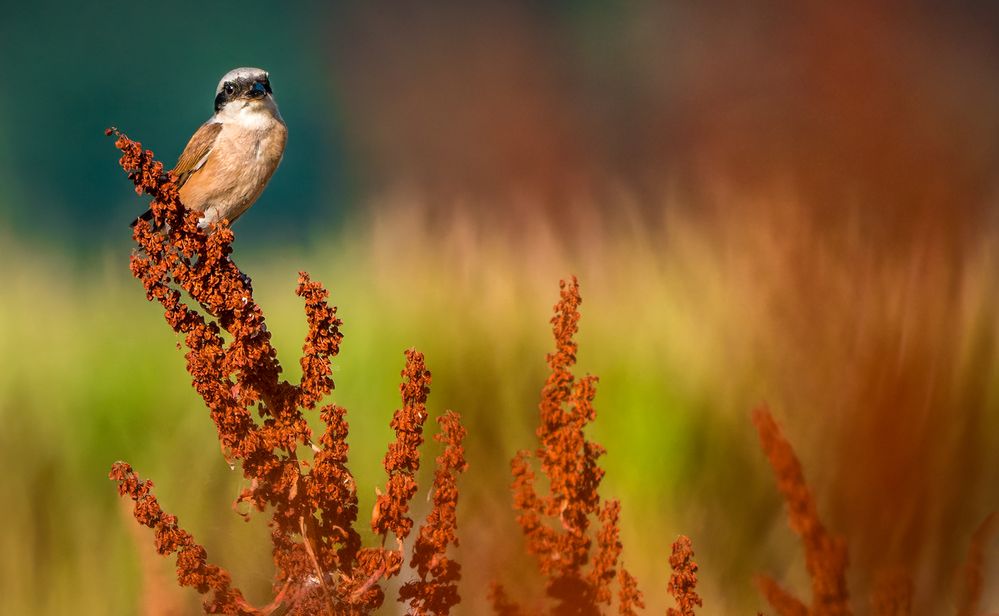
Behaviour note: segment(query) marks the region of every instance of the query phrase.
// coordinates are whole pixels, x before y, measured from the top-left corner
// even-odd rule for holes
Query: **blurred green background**
[[[854,608],[866,614],[868,591],[880,571],[903,569],[913,578],[919,613],[949,613],[961,594],[957,573],[976,524],[999,505],[996,327],[999,12],[989,3],[735,2],[471,2],[467,3],[215,3],[71,5],[53,2],[2,3],[0,30],[5,96],[0,97],[0,473],[0,612],[14,614],[194,614],[198,597],[174,587],[171,562],[153,556],[150,535],[136,530],[106,476],[111,463],[123,458],[156,484],[157,495],[257,603],[267,602],[272,573],[264,517],[245,523],[229,508],[243,482],[221,457],[208,414],[189,384],[179,343],[128,272],[129,220],[146,207],[117,166],[117,154],[102,130],[115,124],[171,165],[191,134],[211,113],[215,83],[227,69],[247,65],[268,69],[290,136],[284,161],[259,202],[236,226],[235,259],[252,278],[288,377],[294,379],[305,321],[293,287],[302,268],[327,285],[346,325],[334,399],[347,408],[364,523],[381,470],[405,347],[418,346],[435,376],[429,408],[462,412],[470,432],[459,510],[462,614],[484,614],[488,582],[498,579],[529,599],[539,586],[510,509],[508,461],[518,449],[530,448],[559,278],[579,275],[583,297],[579,371],[600,375],[593,438],[607,447],[603,494],[623,500],[624,561],[638,577],[651,613],[665,610],[669,546],[679,532],[692,537],[707,615],[767,609],[751,585],[754,572],[768,573],[807,599],[805,564],[748,419],[750,408],[768,402],[797,449],[827,525],[849,541]],[[987,578],[984,610],[999,606],[999,584]]]

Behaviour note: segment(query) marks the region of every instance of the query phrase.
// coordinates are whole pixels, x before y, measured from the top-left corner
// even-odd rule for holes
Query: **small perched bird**
[[[205,213],[198,222],[201,229],[223,219],[233,222],[247,210],[260,195],[282,159],[287,137],[287,129],[274,100],[268,73],[260,68],[243,67],[232,70],[224,75],[217,86],[213,116],[194,133],[172,171],[179,179],[181,202],[189,209]],[[148,210],[138,218],[149,221],[153,214]]]

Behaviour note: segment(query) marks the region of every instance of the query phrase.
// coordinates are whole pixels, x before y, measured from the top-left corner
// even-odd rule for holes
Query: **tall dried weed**
[[[777,478],[778,488],[784,498],[791,528],[800,536],[805,552],[806,567],[811,578],[812,598],[810,606],[795,597],[769,576],[757,576],[757,585],[761,593],[780,616],[847,616],[852,613],[846,579],[848,556],[845,539],[830,534],[820,520],[814,498],[805,481],[800,461],[768,409],[762,406],[754,411],[752,417],[763,449]],[[910,616],[913,604],[913,583],[910,571],[899,568],[883,571],[874,581],[869,601],[870,613],[879,616]],[[983,587],[985,545],[994,530],[996,514],[990,514],[974,533],[963,570],[964,587],[957,615],[968,616],[981,613],[979,605]]]
[[[316,444],[304,412],[315,410],[334,388],[330,363],[343,339],[335,308],[327,304],[328,292],[302,271],[296,292],[304,301],[308,331],[303,346],[301,383],[294,384],[280,378],[281,368],[262,311],[254,301],[251,282],[229,257],[233,235],[225,221],[207,230],[198,229],[198,213],[187,211],[179,201],[176,178],[137,143],[114,131],[122,165],[140,193],[152,195],[152,220],[136,223],[133,235],[137,248],[131,259],[131,271],[143,284],[148,300],[160,303],[169,326],[185,338],[187,366],[194,386],[210,410],[225,458],[239,465],[250,486],[235,499],[271,516],[269,522],[275,571],[273,601],[263,607],[250,606],[225,569],[208,562],[207,552],[152,495],[152,481],[140,479],[127,462],[114,463],[109,477],[117,481],[120,493],[132,499],[136,520],[154,529],[157,552],[176,555],[178,582],[206,595],[204,606],[207,613],[252,615],[285,614],[369,614],[385,601],[381,582],[400,573],[405,559],[403,543],[415,524],[409,516],[409,503],[415,493],[431,375],[420,352],[408,350],[401,388],[402,406],[391,421],[396,437],[384,459],[389,484],[375,505],[370,527],[381,537],[381,546],[364,548],[357,530],[358,504],[355,481],[348,467],[346,410],[330,403],[317,410],[325,428]],[[446,614],[458,600],[456,587],[461,567],[447,556],[448,547],[455,542],[456,475],[465,469],[459,416],[450,412],[441,417],[444,452],[438,460],[432,510],[420,530],[410,562],[418,577],[405,583],[399,597],[418,614]],[[300,448],[314,452],[311,463],[300,455]]]

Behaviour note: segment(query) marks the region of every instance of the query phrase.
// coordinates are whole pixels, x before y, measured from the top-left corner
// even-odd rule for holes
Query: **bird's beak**
[[[250,96],[254,98],[263,98],[266,94],[266,89],[264,85],[260,82],[256,82],[253,86],[250,91]]]

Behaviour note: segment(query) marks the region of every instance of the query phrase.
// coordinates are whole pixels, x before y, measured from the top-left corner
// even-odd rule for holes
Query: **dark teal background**
[[[30,234],[60,238],[75,249],[92,250],[94,241],[130,242],[126,226],[141,206],[125,188],[110,139],[103,137],[103,128],[114,125],[156,152],[157,157],[171,166],[195,129],[211,115],[215,87],[221,75],[236,66],[260,66],[270,71],[280,109],[291,131],[286,156],[253,217],[241,225],[241,233],[253,238],[252,243],[300,241],[308,236],[310,225],[327,224],[341,215],[351,192],[336,96],[330,84],[325,31],[331,15],[325,3],[295,3],[284,9],[263,0],[232,3],[182,1],[168,6],[161,3],[73,3],[48,1],[6,5],[0,23],[0,52],[4,95],[0,99],[0,223]]]

